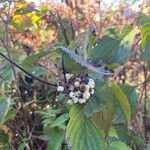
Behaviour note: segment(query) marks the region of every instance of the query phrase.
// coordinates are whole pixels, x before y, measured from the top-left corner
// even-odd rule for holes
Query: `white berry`
[[[89,78],[89,82],[94,83],[96,82],[91,78]]]
[[[90,93],[93,95],[94,93],[94,89],[91,89]]]
[[[72,100],[70,99],[66,102],[69,104],[73,104]]]
[[[75,93],[74,92],[70,92],[69,95],[71,98],[75,98]]]
[[[81,93],[80,91],[76,91],[75,94],[76,97],[80,97]]]
[[[93,79],[89,78],[89,80],[88,84],[90,88],[94,88],[95,87],[95,83]]]
[[[77,76],[76,81],[81,82],[81,78],[78,78]]]
[[[72,74],[67,73],[65,76],[67,81],[72,77]]]
[[[80,102],[81,104],[86,102],[86,99],[84,99],[80,98],[79,100],[79,104]]]
[[[74,99],[73,97],[73,102],[76,103],[78,102],[78,98],[76,96]]]
[[[77,80],[74,84],[75,87],[79,87],[80,84]]]
[[[90,88],[90,86],[89,85],[85,85],[85,92],[89,92]]]
[[[89,99],[90,97],[90,93],[88,92],[84,92],[83,95],[83,99]]]
[[[62,92],[64,91],[64,87],[62,86],[58,86],[57,89],[57,91]]]

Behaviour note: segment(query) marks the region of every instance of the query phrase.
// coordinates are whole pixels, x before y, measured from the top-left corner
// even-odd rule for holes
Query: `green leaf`
[[[129,56],[130,53],[132,49],[132,45],[134,41],[134,38],[137,33],[139,33],[139,30],[136,28],[133,29],[133,30],[129,32],[130,33],[126,35],[124,39],[123,39],[119,45],[118,49],[113,55],[113,59],[114,63],[122,64],[126,61]]]
[[[0,69],[0,74],[5,81],[12,80],[14,74],[13,73],[12,67],[10,63],[4,58],[0,56],[0,64],[1,62]],[[7,55],[7,50],[4,48],[0,47],[0,52],[4,54],[6,57]],[[16,63],[18,63],[18,56],[14,54],[14,58]],[[20,72],[19,71],[18,67],[17,69],[16,67],[16,73]],[[2,80],[3,81],[0,77],[0,82]]]
[[[144,48],[145,45],[147,41],[150,36],[150,17],[145,15],[146,14],[141,14],[143,13],[139,14],[139,15],[136,21],[137,21],[138,24],[141,25],[142,40],[141,43],[142,48]]]
[[[92,33],[96,30],[94,29],[96,28],[90,27],[87,32],[85,38],[85,40],[83,46],[83,56],[84,60],[88,60],[86,59],[90,57],[88,56],[90,56],[92,52],[91,53],[92,48],[94,45],[96,41],[96,38],[94,38],[95,36],[94,37]]]
[[[6,55],[7,53],[7,49],[3,47],[0,46],[0,52]]]
[[[136,88],[132,86],[131,88],[131,86],[122,84],[122,85],[119,86],[119,88],[123,91],[127,98],[128,99],[131,111],[131,118],[133,118],[135,116],[137,108],[138,99],[138,95],[135,89]],[[126,120],[126,116],[123,109],[121,109],[123,108],[119,106],[122,106],[118,103],[119,104],[116,104],[117,108],[117,111],[115,115],[113,124],[126,124],[127,118]],[[116,101],[118,102],[118,100]]]
[[[148,40],[149,40],[150,36],[150,21],[149,23],[145,25],[141,28],[142,36],[141,46],[143,49],[145,45]]]
[[[146,43],[144,47],[144,51],[141,53],[140,60],[150,61],[150,36],[149,38],[146,42]]]
[[[133,139],[134,142],[137,147],[142,148],[143,147],[144,149],[144,139],[142,137],[138,136],[134,136]]]
[[[28,144],[28,139],[24,138],[23,141],[19,146],[18,150],[24,150],[25,149],[27,144]]]
[[[94,72],[101,74],[99,75],[103,75],[107,74],[107,75],[109,74],[104,71],[106,70],[102,67],[96,67],[84,60],[83,59],[82,57],[81,57],[71,50],[67,48],[60,46],[56,47],[60,49],[67,54],[70,58],[71,59],[73,59],[75,63],[76,66],[78,64],[76,63],[81,64],[76,67],[80,67],[80,71],[80,72],[84,73],[83,72],[90,70]],[[68,70],[69,73],[71,69],[75,69],[73,70],[77,72],[75,73],[79,72],[79,70],[77,70],[77,68],[73,66],[68,62],[66,65],[68,64],[68,67],[70,67],[70,70]],[[84,69],[81,70],[81,68],[82,68]],[[113,73],[108,73],[110,74],[111,74]],[[65,60],[64,61],[65,63]]]
[[[37,77],[45,74],[49,72],[48,71],[46,68],[42,67],[35,66],[30,68],[27,70],[31,73],[36,75]]]
[[[130,143],[131,145],[131,141],[134,143],[135,147],[135,149],[144,149],[144,142],[142,138],[141,139],[140,135],[136,135],[138,136],[134,135],[133,137],[132,131],[128,130],[123,124],[121,125],[119,124],[114,126],[118,136],[119,140],[123,141],[124,142],[129,145]]]
[[[8,144],[9,142],[9,134],[6,132],[4,132],[6,131],[0,128],[0,149],[3,150],[4,146]],[[3,147],[3,148],[2,149],[2,147]],[[5,149],[4,148],[4,150],[5,150]]]
[[[27,142],[24,142],[20,144],[18,150],[24,150],[26,146]]]
[[[107,102],[107,91],[105,91],[104,87],[102,87],[104,84],[105,83],[99,80],[95,80],[95,87],[94,91],[95,90],[94,94],[86,104],[84,105],[83,110],[86,117],[89,117],[93,115],[93,113],[95,113],[99,111],[105,107]]]
[[[61,148],[61,144],[64,138],[64,132],[63,131],[56,128],[55,128],[53,132],[53,135],[51,139],[48,144],[48,150],[60,150]]]
[[[121,88],[127,97],[130,105],[131,111],[131,115],[133,118],[135,114],[137,109],[138,97],[137,93],[134,87],[132,87],[128,85],[122,85]]]
[[[93,52],[93,47],[95,46],[96,42],[96,36],[92,35],[91,34],[88,46],[87,53],[88,59],[92,58]]]
[[[53,52],[50,51],[43,51],[39,52],[36,54],[31,55],[26,58],[25,59],[22,63],[22,65],[21,63],[22,67],[28,68],[32,66],[33,64],[34,63],[38,61],[43,57],[48,55],[49,54]]]
[[[11,103],[10,99],[5,97],[0,97],[0,124],[3,124],[5,122],[5,118],[9,110]]]
[[[132,29],[132,26],[128,25],[125,25],[122,29],[122,31],[119,36],[122,40]]]
[[[86,72],[87,70],[87,69],[78,63],[76,63],[74,59],[70,58],[67,54],[64,53],[64,64],[66,71],[67,71],[71,73],[75,73]]]
[[[51,125],[51,127],[55,127],[60,125],[64,123],[65,123],[65,120],[66,122],[69,118],[69,114],[67,113],[65,114],[64,114],[58,117]]]
[[[140,13],[136,20],[137,24],[142,25],[143,25],[147,22],[150,22],[150,17],[145,15],[145,14]]]
[[[94,47],[93,52],[93,59],[96,60],[101,60],[105,62],[112,62],[113,57],[112,59],[112,57],[115,52],[116,51],[118,46],[120,42],[120,40],[116,33],[114,29],[109,29],[105,34],[102,39],[98,41],[97,46]]]
[[[118,139],[118,136],[116,131],[114,127],[112,126],[111,126],[109,131],[109,135],[108,133],[109,137],[114,137]]]
[[[130,144],[130,143],[133,138],[132,133],[131,132],[133,131],[129,132],[131,131],[126,128],[128,127],[123,124],[119,124],[119,123],[115,125],[114,126],[114,127],[117,133],[118,137],[118,139],[128,144]]]
[[[59,93],[58,98],[59,101],[61,102],[65,102],[66,104],[67,100],[69,100],[69,95],[67,98],[66,95],[63,93]]]
[[[121,62],[117,60],[123,58],[116,58],[116,53],[118,56],[119,57],[124,57],[119,55],[120,52],[119,52],[122,48],[123,47],[120,45],[125,45],[125,43],[131,40],[126,38],[129,38],[131,35],[132,34],[128,35],[130,33],[131,29],[131,27],[129,26],[125,26],[121,29],[123,30],[121,34],[120,35],[119,31],[117,27],[112,27],[107,29],[104,34],[103,38],[96,44],[98,45],[94,47],[94,51],[93,56],[94,60],[101,60],[106,63],[108,64],[112,63],[116,63],[118,64]],[[121,43],[121,39],[122,41]],[[125,51],[124,49],[123,51]],[[121,48],[118,48],[119,47]]]
[[[82,106],[77,105],[73,105],[71,108],[70,113],[70,119],[69,123],[67,127],[67,135],[69,139],[71,146],[73,150],[96,150],[105,149],[104,140],[101,132],[95,126],[90,119],[91,118],[87,118],[84,116]]]
[[[114,141],[109,144],[109,149],[107,150],[131,150],[126,144],[121,141]]]
[[[131,111],[129,102],[126,95],[124,93],[118,85],[114,84],[113,83],[110,87],[116,98],[116,99],[119,103],[122,109],[123,110],[127,120],[128,124],[129,126],[131,122]]]
[[[7,114],[5,118],[5,121],[12,120],[16,117],[17,111],[16,109],[11,109],[13,108],[9,109],[9,112],[8,110]]]
[[[0,73],[4,79],[6,81],[11,80],[13,76],[13,73],[12,68],[10,64],[6,64],[0,71]]]
[[[105,134],[106,138],[107,137],[111,126],[112,126],[112,123],[114,116],[116,112],[115,102],[115,98],[113,94],[110,89],[111,88],[109,88],[105,86],[104,91],[101,96],[104,96],[102,97],[106,98],[107,104],[105,108],[98,112],[94,114],[93,113],[92,120],[94,123],[98,128],[103,130]]]

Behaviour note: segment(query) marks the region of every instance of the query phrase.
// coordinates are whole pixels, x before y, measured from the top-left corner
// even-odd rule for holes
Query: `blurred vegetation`
[[[5,150],[72,150],[107,150],[150,150],[150,102],[149,98],[150,78],[149,74],[150,66],[150,1],[143,1],[139,8],[138,12],[133,9],[131,4],[126,1],[120,1],[116,7],[106,7],[102,6],[102,1],[98,0],[69,0],[63,3],[58,3],[50,1],[43,2],[38,6],[32,2],[29,3],[23,0],[19,1],[15,0],[0,0],[0,100],[0,149]],[[70,92],[82,92],[84,96],[84,89],[89,83],[90,79],[94,81],[94,85],[89,91],[91,97],[87,100],[74,102],[70,97]],[[81,85],[76,88],[75,83]]]

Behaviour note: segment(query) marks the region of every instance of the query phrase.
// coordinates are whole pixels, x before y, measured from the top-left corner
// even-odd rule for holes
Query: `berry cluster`
[[[68,100],[68,104],[80,103],[81,104],[85,103],[91,96],[93,93],[94,95],[94,90],[95,84],[94,80],[87,75],[89,74],[81,74],[74,77],[72,74],[67,73],[65,76],[67,81],[67,83],[65,83],[65,84],[61,82],[62,83],[58,85],[57,90],[59,92],[63,92],[68,95],[70,99]]]

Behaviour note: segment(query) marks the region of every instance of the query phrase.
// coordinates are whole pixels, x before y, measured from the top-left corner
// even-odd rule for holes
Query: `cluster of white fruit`
[[[57,91],[62,92],[68,91],[67,92],[68,96],[69,94],[70,99],[68,100],[68,104],[73,104],[78,103],[82,104],[86,102],[94,93],[95,82],[94,81],[92,78],[88,78],[90,77],[86,74],[82,74],[81,76],[76,76],[78,77],[73,78],[73,76],[74,75],[66,73],[68,74],[66,74],[66,79],[68,83],[67,89],[65,89],[63,85],[59,85],[57,88]]]

